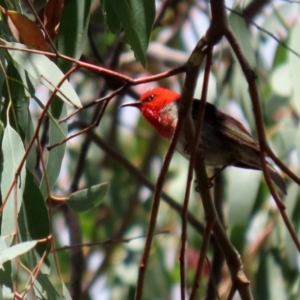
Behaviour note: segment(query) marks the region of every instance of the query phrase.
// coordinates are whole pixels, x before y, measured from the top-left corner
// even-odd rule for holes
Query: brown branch
[[[50,44],[54,52],[57,54],[57,50],[54,43],[53,42],[49,34],[40,18],[33,5],[31,1],[30,0],[26,0],[26,2],[29,6],[34,15],[42,29],[47,38],[47,40]]]
[[[195,133],[192,144],[188,175],[186,187],[186,193],[184,201],[182,217],[182,228],[181,263],[181,281],[181,293],[184,298],[185,287],[184,289],[185,278],[185,274],[183,270],[185,269],[184,260],[185,253],[186,235],[186,216],[188,209],[189,192],[193,175],[193,170],[195,163],[196,155],[196,151],[199,145],[199,140],[202,128],[203,121],[204,117],[204,109],[207,95],[209,80],[210,71],[212,62],[212,49],[210,46],[207,50],[207,54],[205,71],[204,75],[202,93],[201,98],[201,102],[203,105],[200,112]],[[191,298],[196,296],[196,292],[198,283],[198,280],[200,276],[206,254],[208,244],[203,246],[202,250],[206,252],[201,252],[201,258],[198,266],[201,270],[197,270],[194,280],[193,288],[191,294]],[[213,227],[206,227],[205,235],[207,233],[207,229]],[[209,242],[209,238],[205,241]],[[212,225],[215,224],[213,220]]]
[[[83,243],[79,244],[75,244],[68,246],[60,247],[62,248],[53,249],[52,252],[57,252],[70,249],[72,248],[92,247],[102,245],[116,244],[125,243],[129,243],[134,240],[140,239],[145,237],[144,235],[140,235],[140,236],[129,238],[110,238],[103,241],[97,242]],[[155,235],[166,234],[170,234],[170,231],[168,230],[164,230],[153,234]]]
[[[213,231],[216,240],[223,252],[228,265],[233,283],[237,288],[242,299],[253,299],[249,287],[249,282],[244,274],[242,262],[239,255],[231,243],[218,217],[217,212],[208,187],[208,178],[206,172],[202,151],[201,149],[197,151],[197,157],[195,163],[195,168],[196,176],[205,214],[206,219],[209,224],[214,224]],[[212,46],[219,41],[226,31],[228,27],[228,23],[226,14],[224,1],[211,0],[212,20],[211,25],[207,32],[206,37],[209,46]],[[188,127],[186,132],[184,132],[186,141],[191,136]],[[187,81],[189,80],[187,75],[185,85],[188,85]],[[196,69],[196,65],[191,67]]]
[[[77,70],[77,66],[74,66],[66,73],[60,81],[57,86],[52,93],[48,101],[44,107],[42,112],[38,119],[38,122],[35,130],[30,140],[20,163],[19,164],[17,170],[16,168],[15,178],[10,187],[7,194],[3,199],[2,204],[0,210],[0,215],[1,215],[5,204],[14,186],[18,182],[18,178],[31,149],[38,134],[44,118],[56,94],[59,90],[59,88],[63,83],[71,74]]]
[[[244,55],[239,45],[230,29],[226,30],[226,36],[231,46],[237,57],[249,86],[249,91],[253,106],[255,121],[257,129],[258,137],[260,148],[260,154],[262,169],[265,179],[271,194],[273,197],[277,205],[281,215],[288,230],[299,252],[300,252],[300,243],[297,235],[292,226],[291,222],[286,214],[284,205],[278,196],[272,184],[269,172],[268,171],[265,158],[265,153],[269,148],[266,139],[264,128],[262,115],[256,82],[256,77],[254,73]]]
[[[123,237],[125,233],[129,228],[136,213],[136,208],[140,205],[140,201],[139,194],[143,185],[142,181],[137,180],[137,185],[133,192],[127,196],[127,201],[124,202],[129,204],[122,214],[122,218],[114,236],[115,238],[119,238]],[[139,172],[145,176],[149,174],[149,170],[153,157],[157,151],[156,151],[159,144],[156,142],[157,138],[157,134],[156,131],[148,142],[148,146],[146,151],[143,155],[143,160],[141,164],[141,169]],[[112,244],[105,248],[105,253],[104,258],[100,266],[93,276],[89,281],[84,290],[88,290],[95,282],[105,271],[109,267],[111,258],[114,254],[114,251],[117,245],[116,244]],[[111,143],[111,140],[108,140],[110,147],[114,149],[113,151],[120,152],[115,150],[117,145]],[[110,155],[109,151],[105,151],[108,157]],[[125,159],[121,156],[123,160]]]
[[[154,192],[155,185],[149,181],[145,175],[120,154],[111,147],[102,139],[96,134],[91,130],[88,134],[92,141],[106,152],[110,156],[126,169],[130,175],[134,177],[146,187],[150,190]],[[162,200],[163,200],[180,215],[182,214],[182,206],[167,194],[164,192],[162,192]],[[188,213],[187,218],[189,223],[197,232],[204,233],[205,229],[203,225],[190,213]]]
[[[216,244],[212,243],[213,250],[212,251],[212,261],[210,271],[210,276],[208,284],[206,290],[205,300],[210,300],[219,299],[218,290],[218,286],[222,278],[222,268],[224,264],[224,256],[222,250]],[[224,174],[220,173],[216,178],[215,176],[214,185],[214,201],[218,216],[219,220],[225,229],[224,222],[224,214],[223,209],[224,195]],[[220,171],[216,169],[214,175]]]
[[[250,20],[254,18],[262,9],[263,7],[271,2],[270,0],[253,0],[253,1],[249,3],[247,7],[243,10],[243,14],[245,18]]]
[[[200,255],[194,278],[193,286],[191,291],[190,300],[194,300],[197,299],[197,292],[199,287],[199,283],[201,279],[201,275],[205,260],[212,231],[214,224],[214,220],[206,222],[206,226],[205,233],[203,238],[201,248]]]

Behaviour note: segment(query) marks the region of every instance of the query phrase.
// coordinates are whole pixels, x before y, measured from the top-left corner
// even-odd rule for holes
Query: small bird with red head
[[[229,166],[233,166],[248,169],[261,170],[260,151],[259,144],[239,121],[221,111],[214,105],[210,103],[206,103],[203,123],[200,137],[200,141],[204,151],[204,160],[207,167],[211,167],[223,169]],[[171,90],[159,87],[150,90],[140,96],[140,101],[123,104],[122,107],[127,106],[137,107],[148,122],[164,137],[171,140],[177,125],[179,103],[181,96],[177,93]],[[267,167],[271,178],[283,193],[286,194],[286,186],[284,181],[275,169],[266,161]],[[197,100],[193,100],[192,111],[192,117],[196,126],[197,120],[199,113],[201,101]],[[180,138],[176,148],[184,157],[189,158],[189,155],[183,150],[187,148],[183,144]]]

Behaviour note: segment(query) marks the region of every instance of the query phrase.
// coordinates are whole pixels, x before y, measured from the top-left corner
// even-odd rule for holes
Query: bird
[[[200,136],[200,140],[204,153],[204,160],[206,167],[215,168],[222,170],[229,166],[247,169],[261,170],[260,148],[258,143],[243,125],[239,121],[220,110],[214,105],[205,101],[205,110],[202,128]],[[149,90],[141,95],[139,101],[126,103],[120,107],[135,107],[139,109],[143,116],[158,132],[163,137],[170,141],[175,131],[178,120],[178,112],[181,96],[175,91],[161,87],[157,87]],[[266,159],[266,164],[271,178],[281,191],[286,195],[286,185],[283,179],[270,163]],[[191,115],[195,126],[196,126],[200,108],[202,104],[200,100],[194,99],[192,105]],[[189,155],[186,150],[186,142],[180,136],[175,149],[189,160]]]

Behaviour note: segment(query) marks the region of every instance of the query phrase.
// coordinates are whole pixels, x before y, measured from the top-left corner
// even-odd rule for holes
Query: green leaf
[[[27,232],[30,234],[30,238],[36,240],[46,238],[50,235],[50,229],[48,213],[43,197],[40,190],[37,185],[34,181],[33,175],[27,169],[26,177],[26,181],[24,193],[24,200],[23,204],[25,209],[26,219],[25,218]],[[47,247],[46,243],[39,243],[36,248],[37,252],[42,256]],[[24,236],[23,239],[27,239]]]
[[[49,279],[50,278],[46,275],[40,272],[39,273],[37,277],[37,283],[39,284],[35,284],[35,294],[37,295],[38,299],[45,299],[56,300],[60,300],[64,299],[63,297],[59,295],[59,294]]]
[[[299,115],[300,112],[300,83],[299,85],[300,79],[300,72],[299,74],[300,66],[300,59],[292,53],[289,50],[288,54],[288,58],[291,74],[291,79],[293,90],[293,94],[291,103],[296,110]],[[299,40],[300,32],[300,24],[296,23],[294,27],[291,31],[289,46],[292,49],[298,52],[299,54],[300,44],[300,38]]]
[[[151,33],[153,24],[155,19],[155,1],[151,0],[129,0],[129,2],[132,13],[133,20],[143,51],[146,52],[148,46]]]
[[[110,2],[125,32],[125,38],[128,43],[132,48],[136,57],[141,63],[145,68],[146,62],[145,52],[147,48],[150,34],[153,22],[152,17],[153,11],[151,3],[154,1],[150,1],[147,5],[145,1],[139,1],[137,5],[137,1],[133,1],[130,3],[132,6],[126,1],[111,0]],[[149,8],[149,16],[141,16],[142,12],[144,15],[146,8]]]
[[[115,11],[110,1],[104,0],[101,4],[102,11],[105,18],[105,21],[111,32],[115,34],[121,29],[121,24]]]
[[[15,175],[18,167],[25,154],[25,150],[22,142],[20,137],[10,125],[8,124],[5,129],[2,143],[3,161],[3,170],[1,180],[1,191],[3,202],[8,193],[10,188],[15,178]],[[22,201],[23,196],[23,192],[25,185],[25,165],[24,165],[18,177],[18,182],[13,188],[9,195],[4,207],[3,211],[1,229],[1,235],[9,235],[14,233],[16,224],[15,223],[15,218],[19,211]],[[13,237],[9,237],[5,240],[8,246],[11,244]]]
[[[246,226],[252,211],[257,195],[260,183],[261,172],[249,170],[234,168],[230,168],[228,171],[229,175],[228,198],[229,199],[228,224],[231,227],[237,225],[241,225]]]
[[[37,11],[38,11],[44,7],[45,7],[47,0],[33,0],[32,3],[33,1],[33,5],[36,10]],[[31,8],[30,11],[31,13]]]
[[[70,195],[70,196],[67,202],[72,209],[77,212],[84,212],[94,208],[95,207],[101,203],[108,189],[109,185],[109,183],[105,182],[107,183],[102,183],[91,187],[86,189],[81,190]]]
[[[55,88],[64,76],[60,69],[49,59],[43,55],[32,53],[27,53],[22,51],[16,50],[8,50],[8,51],[12,58],[20,67],[24,69],[34,78],[39,81],[50,90],[54,92]],[[72,86],[66,79],[60,87],[57,96],[67,103],[71,104],[77,108],[82,107],[80,100]],[[13,47],[22,48],[26,49],[23,45],[15,43],[5,43],[8,45]]]
[[[53,285],[49,279],[48,275],[44,274],[41,269],[41,272],[39,272],[37,277],[34,283],[34,292],[38,299],[63,300],[61,299],[63,299],[56,290]],[[36,256],[33,251],[30,251],[26,253],[28,266],[32,270],[35,268],[38,262],[36,258]]]
[[[37,241],[30,241],[22,243],[21,243],[8,248],[0,252],[0,268],[3,268],[3,264],[8,261],[13,259],[27,252],[34,247],[37,243]]]
[[[0,298],[0,299],[10,299],[14,299],[15,294],[11,291],[14,289],[11,289],[4,285],[1,285],[0,288],[0,297],[2,296],[2,298]]]
[[[68,290],[65,285],[64,283],[63,285],[63,296],[65,300],[72,300],[72,298]]]
[[[66,145],[65,143],[61,145],[54,148],[49,151],[46,163],[46,170],[48,177],[49,186],[50,190],[54,187],[55,183],[60,172],[62,162],[65,152]],[[65,122],[59,125],[53,122],[50,122],[49,129],[49,145],[52,145],[64,139],[67,134],[67,125]],[[46,184],[46,179],[44,175],[43,177],[40,186],[41,191],[43,196],[46,201],[48,194]],[[59,119],[65,117],[67,113],[66,109],[66,105],[64,105],[61,114],[56,118]]]
[[[256,62],[255,55],[253,47],[251,43],[251,36],[248,28],[247,28],[245,20],[241,17],[233,13],[231,13],[229,17],[229,23],[235,36],[241,47],[243,53],[247,59],[250,65],[253,69],[256,69]],[[234,9],[241,13],[241,9],[238,7]]]
[[[6,286],[5,287],[9,288],[11,289],[7,289],[11,291],[13,289],[12,274],[12,268],[11,263],[10,261],[6,261],[8,262],[4,263],[3,269],[0,269],[0,287]],[[0,253],[8,248],[5,242],[5,237],[1,236],[0,237]],[[12,297],[11,299],[13,299]]]
[[[1,48],[0,53],[0,97],[2,100],[2,87],[5,80],[5,75],[3,71],[3,69],[6,63],[5,64],[5,59],[4,52]],[[0,29],[1,31],[1,26]]]
[[[72,58],[77,59],[81,56],[86,39],[88,25],[90,12],[91,0],[74,0],[70,1],[65,1],[64,3],[59,30],[57,38],[57,47],[59,52]],[[64,60],[59,62],[60,68],[65,72],[71,67],[72,63]]]

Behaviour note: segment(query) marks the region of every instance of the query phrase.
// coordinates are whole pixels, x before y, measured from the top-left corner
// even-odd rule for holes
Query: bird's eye
[[[147,101],[151,101],[155,99],[155,95],[153,94],[151,94],[147,99]]]

